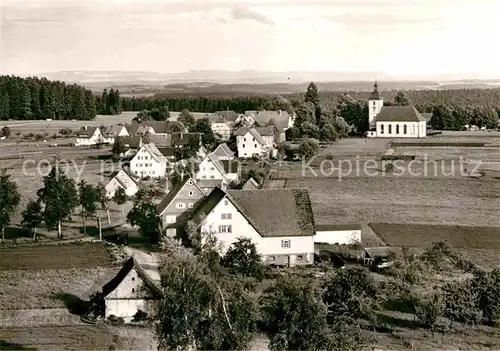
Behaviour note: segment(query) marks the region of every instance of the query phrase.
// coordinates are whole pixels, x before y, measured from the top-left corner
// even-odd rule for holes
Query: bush
[[[91,317],[97,318],[100,317],[104,317],[105,315],[105,305],[104,296],[102,292],[96,291],[90,295],[88,304],[87,309],[87,314]]]
[[[423,326],[428,328],[435,329],[438,319],[443,315],[444,311],[444,305],[442,297],[439,293],[433,293],[428,296],[419,297],[415,299],[414,304],[414,313],[417,319]]]
[[[479,323],[482,319],[482,313],[479,308],[480,304],[480,297],[478,292],[471,280],[453,282],[446,284],[443,288],[445,306],[444,315],[450,320],[466,324],[474,325]]]
[[[11,133],[11,129],[7,126],[5,126],[1,129],[0,133],[0,137],[6,137],[6,138],[10,137]]]
[[[319,146],[316,140],[310,139],[305,139],[299,146],[298,151],[299,155],[307,159],[317,154],[319,147]]]
[[[394,171],[394,167],[393,163],[389,163],[385,164],[385,171],[388,172],[392,172]]]
[[[146,321],[148,320],[148,316],[147,313],[141,310],[138,310],[134,316],[133,319],[134,322],[141,322]]]

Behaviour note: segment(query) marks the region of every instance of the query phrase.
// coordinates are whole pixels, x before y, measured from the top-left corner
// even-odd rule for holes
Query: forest
[[[150,111],[156,109],[167,109],[171,111],[212,112],[223,110],[232,110],[238,113],[243,113],[248,110],[282,109],[288,112],[310,110],[311,106],[304,105],[308,100],[306,94],[298,93],[278,95],[274,94],[266,94],[223,92],[205,93],[195,96],[191,93],[181,93],[157,94],[151,97],[121,97],[118,89],[105,90],[99,95],[95,95],[83,86],[33,77],[23,78],[12,76],[0,76],[0,120],[54,119],[59,120],[93,120],[97,114],[110,115],[119,114],[123,111]],[[467,123],[496,129],[500,108],[500,88],[494,89],[481,89],[380,91],[385,105],[413,105],[422,113],[433,113],[433,118],[430,123],[433,128],[441,130],[461,130]],[[322,127],[320,120],[326,120],[320,116],[341,117],[360,135],[366,130],[367,101],[370,91],[321,91],[313,103],[318,127]]]
[[[89,90],[82,86],[75,84],[69,84],[59,81],[50,81],[44,78],[31,77],[27,78],[22,78],[14,76],[0,76],[0,120],[34,120],[43,119],[66,120],[94,120],[97,114],[121,114],[121,98],[118,90],[104,91],[101,96],[96,96]]]

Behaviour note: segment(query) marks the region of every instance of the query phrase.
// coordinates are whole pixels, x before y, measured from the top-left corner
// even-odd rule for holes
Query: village
[[[2,156],[0,165],[19,183],[23,211],[3,232],[3,246],[0,250],[0,279],[8,290],[2,292],[6,308],[0,311],[0,339],[19,328],[37,328],[39,334],[56,326],[70,328],[68,333],[92,338],[121,349],[158,349],[158,340],[149,326],[156,318],[158,304],[165,300],[165,260],[176,258],[179,264],[190,265],[181,254],[186,247],[201,257],[212,249],[233,274],[257,278],[263,286],[287,273],[304,281],[357,279],[361,285],[374,279],[390,284],[400,283],[398,295],[412,294],[407,275],[428,285],[438,277],[433,272],[446,262],[449,277],[466,274],[476,277],[478,271],[495,272],[499,250],[498,161],[500,147],[498,131],[466,127],[464,132],[435,131],[429,124],[433,114],[419,112],[414,106],[385,106],[376,81],[367,103],[367,133],[357,137],[342,135],[340,126],[330,135],[320,132],[320,139],[293,136],[298,124],[296,114],[281,110],[257,110],[238,113],[228,109],[211,113],[171,111],[165,121],[152,120],[144,111],[104,117],[91,121],[56,121],[2,122],[1,128],[9,128],[9,136],[0,141]],[[32,199],[38,193],[43,202],[48,180],[58,178],[57,168],[63,163],[62,178],[73,178],[78,187],[79,201],[57,204],[71,219],[62,218],[49,230],[42,225],[41,208]],[[419,315],[420,334],[401,329],[393,345],[408,347],[425,339],[428,331],[437,325]],[[378,318],[407,320],[409,312],[386,306]],[[22,138],[27,130],[54,131],[53,142],[46,135],[34,143]],[[496,329],[489,326],[476,331],[478,340],[488,336],[494,346]],[[253,348],[265,349],[268,337],[253,330]],[[380,330],[362,344],[373,345],[387,341]],[[377,175],[369,175],[363,164],[372,162]],[[355,290],[364,298],[374,299],[371,293]],[[394,189],[394,199],[386,198],[387,189]],[[439,264],[426,258],[439,254]],[[336,126],[346,123],[337,117]],[[38,272],[31,270],[37,266],[45,269]],[[349,289],[363,289],[352,283]]]

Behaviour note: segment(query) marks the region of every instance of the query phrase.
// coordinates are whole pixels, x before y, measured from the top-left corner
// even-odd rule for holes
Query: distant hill
[[[145,71],[69,71],[42,73],[35,76],[43,76],[51,80],[58,80],[77,83],[85,86],[95,92],[99,92],[106,88],[118,88],[122,93],[132,95],[147,95],[159,93],[179,92],[190,93],[214,93],[231,91],[235,93],[278,93],[283,94],[304,91],[310,81],[317,82],[319,89],[325,91],[368,91],[372,89],[374,80],[378,78],[380,90],[406,90],[482,88],[500,87],[500,79],[471,79],[474,75],[465,79],[458,80],[453,77],[430,77],[418,80],[411,77],[395,76],[380,72],[302,72],[298,71],[282,72],[262,72],[250,70],[240,71],[209,71],[193,71],[177,73],[161,73]]]

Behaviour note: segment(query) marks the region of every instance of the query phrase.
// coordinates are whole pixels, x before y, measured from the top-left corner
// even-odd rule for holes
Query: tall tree
[[[190,112],[189,110],[185,109],[183,109],[180,114],[178,118],[178,121],[182,123],[186,128],[190,129],[195,123],[196,122],[194,117]]]
[[[86,235],[86,219],[95,216],[97,209],[97,204],[99,200],[99,196],[98,189],[89,184],[88,185],[83,179],[79,184],[79,204],[81,207],[81,215],[83,223],[84,232]]]
[[[224,266],[228,268],[230,272],[237,275],[254,277],[258,279],[262,279],[264,271],[264,269],[261,257],[257,251],[256,245],[249,238],[238,238],[236,242],[231,245],[231,246],[227,251],[222,261]]]
[[[122,156],[121,155],[127,151],[127,148],[122,137],[116,137],[112,148],[112,153],[115,158],[118,159]]]
[[[11,217],[19,204],[20,200],[20,195],[17,186],[15,182],[10,180],[10,176],[4,168],[0,174],[0,226],[2,233],[2,241],[5,241],[5,228],[9,223],[10,225]]]
[[[196,132],[201,134],[202,142],[202,144],[208,148],[209,149],[213,149],[216,141],[215,136],[211,127],[211,124],[208,119],[204,118],[202,119],[198,119],[190,129],[190,132]]]
[[[407,106],[411,105],[411,103],[408,97],[404,91],[398,91],[394,99],[395,103],[395,105],[400,106]]]
[[[156,201],[156,190],[152,188],[140,187],[135,197],[133,207],[127,215],[127,222],[133,226],[139,226],[139,233],[143,236],[149,238],[150,242],[154,244],[158,242],[160,233],[160,220],[157,212]]]
[[[58,238],[62,238],[62,230],[61,225],[63,220],[69,217],[77,205],[78,203],[78,195],[75,184],[75,181],[67,176],[60,168],[57,162],[52,168],[49,174],[45,176],[43,181],[44,187],[38,190],[39,200],[43,203],[44,207],[43,217],[46,225],[49,230],[57,229],[58,234]]]
[[[219,276],[213,273],[207,262],[185,250],[179,249],[175,251],[171,250],[165,256],[160,271],[163,295],[158,314],[157,334],[161,345],[170,349],[229,350],[242,350],[247,349],[256,329],[256,323],[258,316],[258,306],[253,295],[243,287],[240,283],[225,276]]]
[[[309,102],[313,104],[315,107],[319,106],[320,99],[318,89],[315,83],[313,82],[312,81],[309,85],[305,94],[305,102]]]
[[[43,220],[43,210],[41,205],[39,201],[31,199],[28,203],[25,209],[22,214],[22,226],[28,230],[32,231],[33,237],[33,241],[36,242],[36,231],[37,227]]]
[[[108,223],[108,225],[111,225],[111,220],[109,208],[107,193],[104,184],[100,183],[99,183],[97,187],[98,201],[102,210],[106,211]]]
[[[281,277],[265,292],[263,300],[265,324],[267,332],[270,338],[270,350],[332,350],[332,336],[327,321],[327,306],[322,302],[320,289],[314,282],[290,277]]]
[[[6,91],[2,92],[0,90],[0,120],[8,120],[10,115],[9,108],[9,96],[7,92]]]

